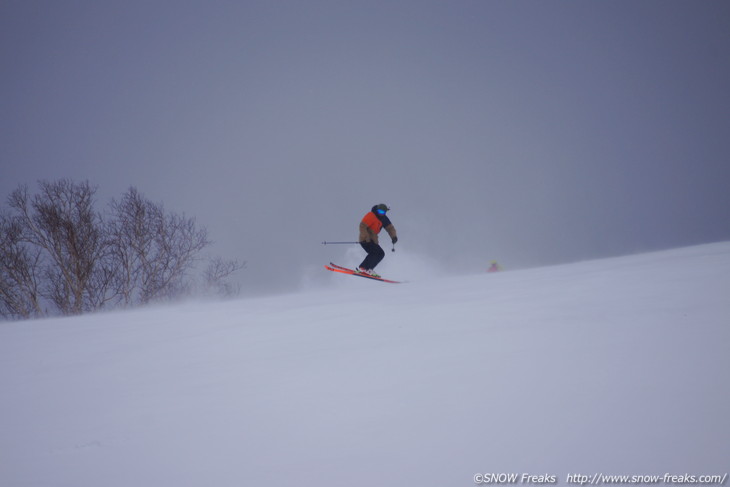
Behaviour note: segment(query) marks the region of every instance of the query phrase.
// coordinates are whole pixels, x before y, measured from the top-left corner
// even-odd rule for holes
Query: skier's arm
[[[395,227],[391,223],[385,227],[384,228],[391,238],[393,244],[395,244],[396,243],[398,239]]]
[[[374,235],[372,231],[364,222],[361,222],[359,226],[359,242],[367,242],[374,241]]]

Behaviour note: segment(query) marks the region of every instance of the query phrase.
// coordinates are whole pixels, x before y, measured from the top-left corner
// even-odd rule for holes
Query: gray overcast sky
[[[385,259],[419,255],[455,269],[484,269],[492,258],[510,267],[541,265],[730,239],[730,1],[340,1],[198,1],[0,0],[0,196],[4,199],[20,184],[65,177],[94,183],[102,204],[134,185],[150,199],[197,218],[216,242],[215,253],[249,261],[241,277],[247,290],[287,290],[298,284],[301,272],[323,273],[321,263],[342,260],[345,248],[319,244],[324,240],[355,240],[358,221],[373,204],[386,202],[400,235],[399,252]]]

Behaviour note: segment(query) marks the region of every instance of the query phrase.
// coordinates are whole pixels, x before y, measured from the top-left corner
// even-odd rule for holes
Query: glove
[[[393,237],[392,240],[392,244],[394,244],[398,241],[398,237],[396,236],[397,237]]]

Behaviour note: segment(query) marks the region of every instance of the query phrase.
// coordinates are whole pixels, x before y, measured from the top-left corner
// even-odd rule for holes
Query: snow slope
[[[5,486],[382,486],[470,486],[476,473],[555,474],[557,483],[566,484],[568,474],[725,474],[730,468],[730,353],[730,242],[539,269],[424,280],[397,286],[332,273],[331,288],[290,295],[40,321],[0,323],[0,485]]]

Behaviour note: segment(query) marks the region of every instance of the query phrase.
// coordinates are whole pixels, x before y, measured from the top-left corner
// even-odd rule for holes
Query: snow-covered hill
[[[332,274],[333,287],[290,295],[61,319],[0,324],[0,486],[140,487],[145,486],[470,486],[478,473],[554,475],[557,483],[566,484],[568,474],[725,474],[730,467],[730,242],[531,270],[414,281],[398,286]]]

